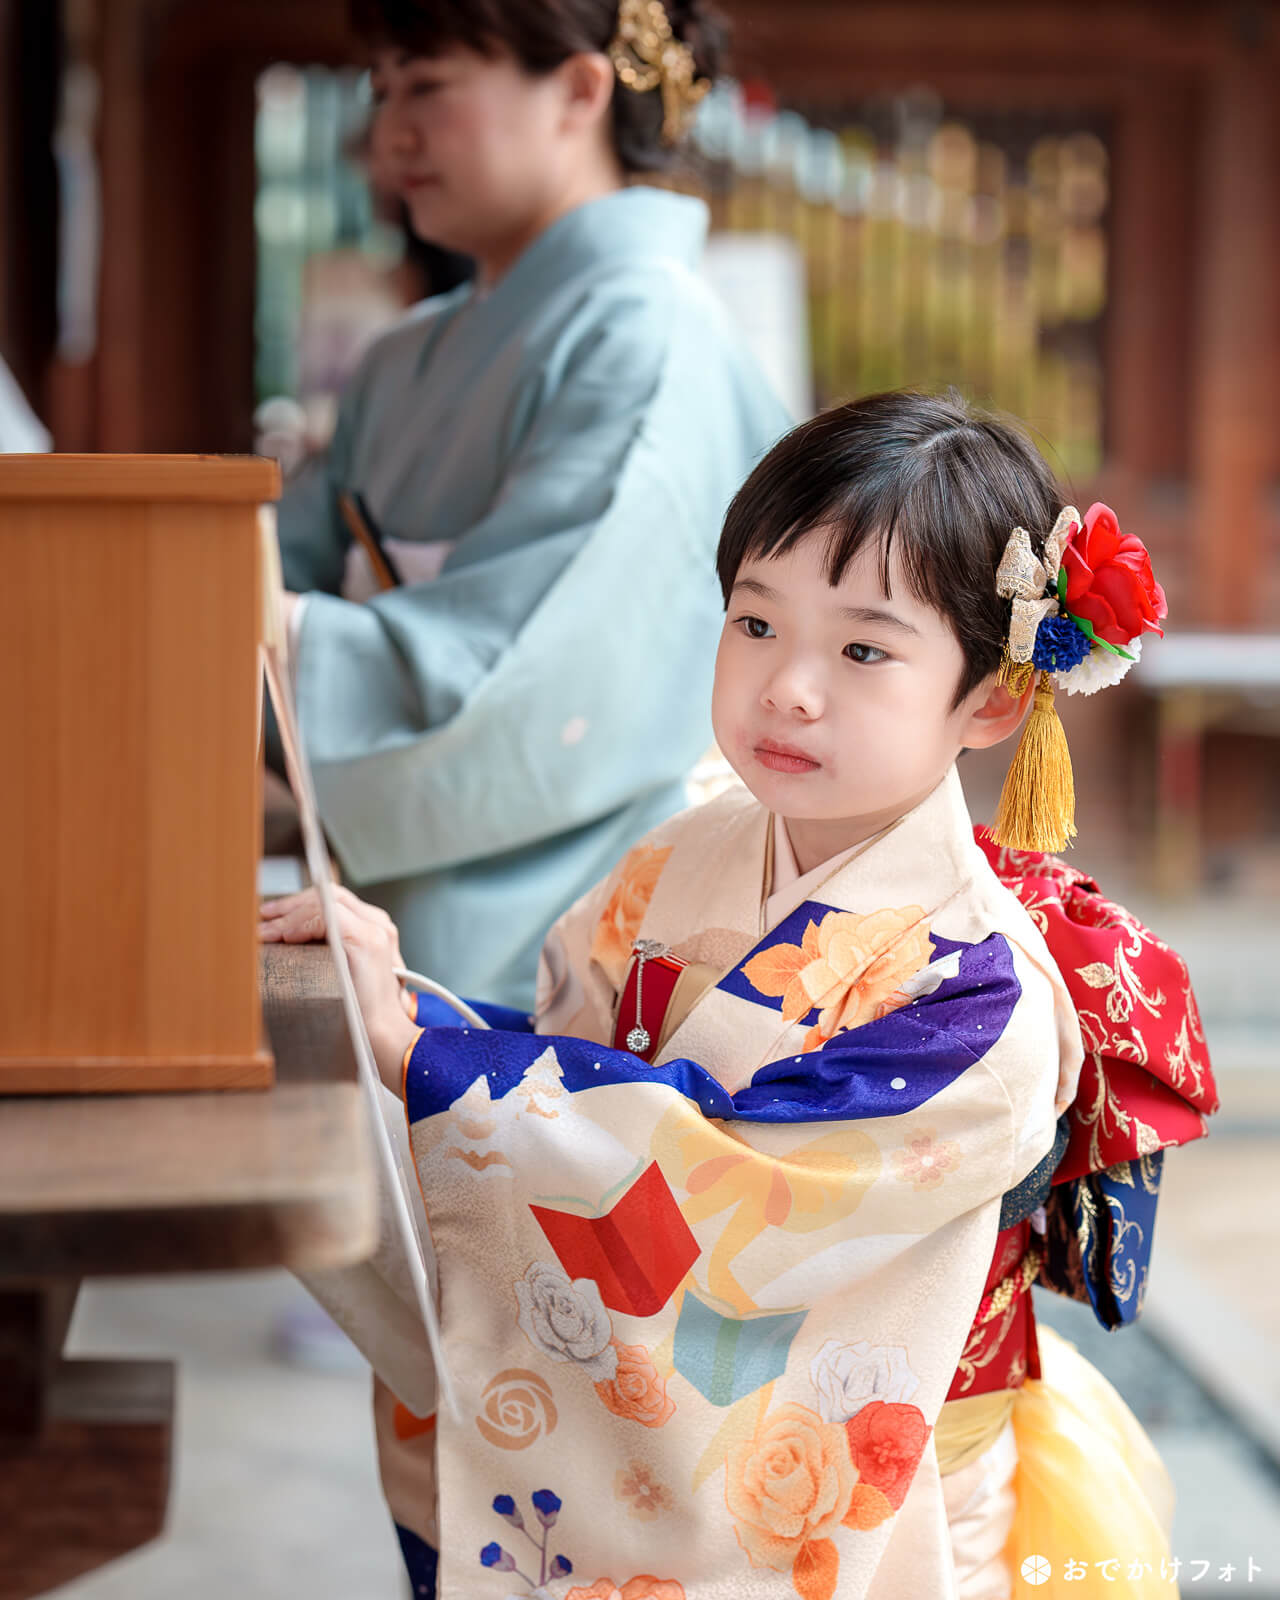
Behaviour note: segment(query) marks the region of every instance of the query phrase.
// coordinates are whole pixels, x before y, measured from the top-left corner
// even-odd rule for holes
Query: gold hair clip
[[[678,142],[695,107],[710,89],[710,80],[696,78],[693,54],[687,44],[675,37],[662,0],[621,0],[616,33],[608,49],[619,83],[639,94],[661,87],[663,106],[662,141],[669,146]]]

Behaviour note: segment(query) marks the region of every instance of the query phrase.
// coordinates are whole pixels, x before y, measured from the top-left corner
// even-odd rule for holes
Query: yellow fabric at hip
[[[1144,1430],[1112,1385],[1067,1342],[1043,1326],[1039,1331],[1042,1380],[1029,1380],[1017,1393],[1013,1417],[1019,1459],[1016,1480],[1017,1508],[1008,1550],[1013,1573],[1018,1574],[1025,1560],[1037,1556],[1049,1562],[1050,1578],[1037,1586],[1037,1600],[1140,1600],[1177,1595],[1177,1585],[1164,1576],[1171,1566],[1168,1542],[1173,1510],[1173,1486]]]
[[[945,1477],[962,1469],[991,1447],[1013,1414],[1017,1390],[1001,1390],[992,1393],[947,1401],[942,1406],[935,1429],[934,1440],[941,1475]]]

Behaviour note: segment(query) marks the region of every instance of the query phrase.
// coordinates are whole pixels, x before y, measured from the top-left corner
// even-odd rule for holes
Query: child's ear
[[[1021,694],[1016,695],[997,675],[973,693],[966,723],[962,733],[962,745],[967,748],[988,748],[1006,739],[1017,730],[1033,699],[1037,677],[1037,673],[1031,673]]]

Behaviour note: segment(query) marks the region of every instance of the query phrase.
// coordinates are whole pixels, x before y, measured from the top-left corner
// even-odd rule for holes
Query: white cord
[[[471,1007],[446,987],[410,969],[396,967],[393,974],[412,989],[434,995],[442,1000],[474,1027],[487,1030],[490,1025]]]
[[[271,697],[278,716],[288,773],[299,807],[308,870],[321,899],[326,931],[358,1067],[358,1078],[365,1096],[376,1159],[382,1169],[385,1191],[391,1203],[391,1224],[401,1243],[414,1294],[421,1316],[442,1402],[456,1424],[463,1420],[456,1389],[445,1355],[424,1248],[413,1221],[408,1177],[388,1131],[382,1108],[383,1088],[356,995],[345,948],[339,932],[339,915],[326,848],[318,820],[312,776],[299,738],[295,707],[275,650],[263,644],[261,654]]]

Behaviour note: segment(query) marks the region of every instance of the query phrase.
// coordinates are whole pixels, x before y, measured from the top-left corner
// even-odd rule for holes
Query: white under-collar
[[[860,847],[856,845],[834,855],[802,875],[783,818],[775,813],[772,818],[773,837],[772,878],[766,903],[764,922],[767,931],[807,898],[809,890],[814,889]]]

